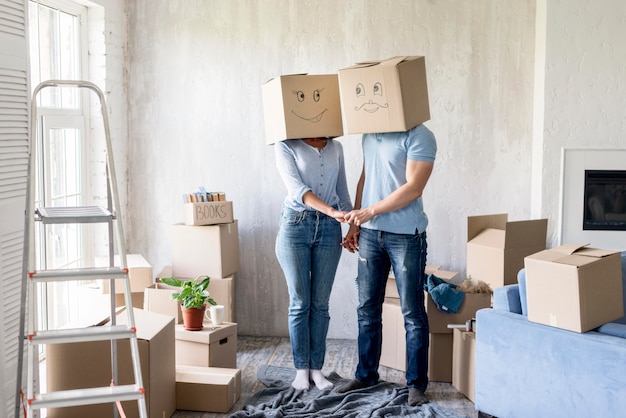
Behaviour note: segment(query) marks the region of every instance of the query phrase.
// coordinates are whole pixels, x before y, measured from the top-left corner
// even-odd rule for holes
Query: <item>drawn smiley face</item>
[[[324,88],[316,88],[316,89],[304,91],[305,90],[293,90],[292,92],[295,98],[293,107],[291,111],[294,116],[312,123],[319,123],[324,115],[329,109],[324,105],[323,94]]]
[[[374,113],[381,109],[388,109],[388,102],[387,102],[383,92],[383,86],[381,82],[374,82],[372,86],[367,86],[362,83],[357,83],[355,87],[355,92],[356,102],[355,111],[359,111],[362,110],[368,113]]]

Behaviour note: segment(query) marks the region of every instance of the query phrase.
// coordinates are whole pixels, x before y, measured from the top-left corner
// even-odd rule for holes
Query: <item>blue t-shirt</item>
[[[364,134],[362,140],[365,174],[365,180],[362,198],[362,208],[365,208],[385,198],[402,185],[406,183],[406,172],[407,160],[434,162],[437,149],[436,141],[432,132],[423,125],[419,125],[406,132],[396,132],[373,134]],[[365,228],[401,234],[413,234],[425,231],[428,224],[428,219],[423,209],[422,197],[420,197],[403,208],[392,212],[376,215],[368,222],[361,226]]]
[[[309,145],[303,139],[292,139],[274,143],[275,150],[276,164],[280,175],[287,189],[287,195],[284,202],[285,206],[298,211],[315,210],[309,206],[304,204],[302,199],[306,192],[310,191],[330,206],[335,207],[343,211],[349,211],[353,209],[347,185],[342,144],[332,139],[328,139],[324,148],[320,151]]]

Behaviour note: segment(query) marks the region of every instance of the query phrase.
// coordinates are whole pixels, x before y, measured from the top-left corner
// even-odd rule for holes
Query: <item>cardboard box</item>
[[[126,254],[127,266],[129,270],[129,276],[132,293],[143,293],[145,287],[149,286],[153,283],[152,267],[141,254]],[[104,267],[109,266],[109,261],[108,257],[95,257],[95,267]],[[124,279],[115,279],[115,294],[124,294]],[[101,280],[101,284],[102,292],[107,294],[110,293],[110,280]],[[121,265],[119,256],[114,256],[114,265],[119,267]]]
[[[239,260],[238,222],[236,219],[233,223],[202,226],[192,226],[177,224],[171,226],[171,249],[172,273],[173,277],[195,277],[203,275],[220,278],[229,276],[238,271],[240,266]]]
[[[505,285],[517,283],[517,274],[524,265],[524,257],[542,250],[546,248],[547,226],[547,219],[507,222],[508,214],[498,214],[496,215],[474,216],[468,217],[467,262],[467,275],[476,280],[481,280],[489,284],[493,289]]]
[[[280,76],[267,81],[262,87],[266,143],[270,144],[287,139],[343,136],[341,106],[337,74],[320,75],[296,74]]]
[[[439,277],[447,280],[451,280],[459,274],[456,272],[446,271],[440,269],[441,265],[435,265],[427,264],[425,267],[425,272],[426,276],[431,274],[435,274]],[[393,271],[391,271],[386,284],[385,295],[386,298],[394,298],[399,299],[399,296],[396,283],[395,278]]]
[[[430,339],[429,350],[429,361],[428,376],[430,381],[437,382],[445,382],[450,383],[452,380],[452,364],[453,342],[453,333],[430,333],[429,335]]]
[[[144,303],[144,292],[132,292],[131,295],[131,304],[133,308],[143,309]],[[124,294],[120,294],[116,292],[115,299],[116,307],[121,307],[126,306],[126,303]],[[106,299],[108,305],[110,296],[111,295],[107,294],[103,295]],[[117,291],[117,284],[116,289]]]
[[[184,225],[209,225],[227,223],[231,223],[234,221],[233,212],[233,206],[231,201],[219,201],[215,202],[202,202],[184,203]]]
[[[178,319],[176,323],[182,323],[182,313],[177,302],[170,299],[170,295],[176,291],[177,287],[172,287],[160,282],[160,278],[169,277],[173,277],[170,266],[166,266],[156,279],[158,287],[152,286],[146,289],[146,301],[144,305],[144,309],[174,316]],[[227,277],[221,278],[211,277],[208,289],[210,295],[217,303],[224,306],[224,321],[229,322],[235,322],[235,275],[233,274]],[[191,278],[178,278],[181,280],[188,280]],[[156,296],[157,291],[162,294]]]
[[[382,335],[382,347],[381,352],[380,365],[403,371],[406,371],[407,362],[406,359],[406,333],[404,327],[404,320],[400,308],[399,300],[386,298],[383,307],[382,318],[383,322]],[[430,341],[429,346],[429,371],[428,373],[430,381],[451,382],[452,376],[452,333],[434,333],[430,332],[429,337]]]
[[[465,293],[462,303],[457,313],[444,312],[438,309],[430,294],[426,293],[425,298],[426,310],[428,315],[429,325],[429,329],[431,333],[447,333],[451,334],[453,330],[447,327],[450,324],[464,324],[470,319],[475,318],[477,310],[485,308],[491,307],[492,293]]]
[[[621,252],[587,247],[585,244],[570,244],[532,254],[525,258],[527,302],[528,317],[530,321],[577,332],[585,332],[624,316],[624,309],[621,258]]]
[[[236,368],[237,356],[237,324],[225,322],[221,325],[213,328],[209,322],[205,322],[203,330],[195,331],[191,331],[185,330],[183,325],[179,324],[175,326],[176,350],[176,365],[182,365],[231,368]]]
[[[180,289],[161,282],[158,282],[144,289],[144,293],[143,310],[154,312],[161,314],[170,316],[174,318],[177,325],[183,322],[182,313],[179,302],[176,300],[171,299],[171,295]]]
[[[338,71],[345,134],[373,133],[406,131],[429,120],[430,116],[425,61],[424,56],[401,56],[379,61],[374,61],[359,63],[347,68]]]
[[[176,365],[176,405],[178,410],[187,410],[208,412],[227,413],[241,396],[241,369],[235,369]]]
[[[134,309],[134,317],[137,331],[141,371],[148,413],[152,417],[170,417],[176,410],[176,392],[174,354],[174,323],[171,317]],[[94,341],[75,343],[53,344],[46,346],[47,392],[81,388],[109,386],[111,379],[111,346],[109,341]],[[112,404],[98,404],[83,406],[47,409],[47,418],[81,418],[107,418],[112,416]],[[118,369],[119,377],[118,384],[127,384],[134,383],[133,370],[128,340],[120,340],[118,344]],[[126,401],[122,403],[128,417],[139,417],[137,401]],[[117,317],[119,324],[127,323],[127,313],[124,309]]]
[[[468,332],[458,329],[454,329],[453,338],[452,382],[452,386],[474,403],[475,401],[475,371],[475,340],[476,336],[474,332]]]

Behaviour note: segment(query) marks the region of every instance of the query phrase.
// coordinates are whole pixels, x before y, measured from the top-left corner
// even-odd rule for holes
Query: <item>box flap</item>
[[[198,366],[176,365],[176,383],[191,383],[206,384],[227,385],[231,380],[235,378],[240,369],[235,369],[211,367]]]
[[[400,63],[404,61],[409,57],[407,56],[397,56],[385,60],[380,64],[387,66],[396,66]]]
[[[482,231],[471,240],[471,244],[485,246],[494,248],[505,249],[505,241],[506,231],[502,229],[487,228]]]
[[[580,244],[567,244],[556,247],[549,250],[555,252],[567,255],[569,255],[573,254],[582,248],[583,248],[589,245],[589,243],[583,244],[578,243]]]
[[[619,253],[619,251],[603,249],[584,247],[586,248],[582,248],[576,252],[576,255],[584,256],[588,257],[601,258],[609,256],[614,254]]]
[[[505,230],[508,218],[508,214],[494,214],[496,215],[470,216],[467,218],[468,223],[468,234],[467,241],[469,242],[482,231],[487,228],[500,229]]]
[[[137,331],[136,333],[138,338],[144,340],[151,340],[169,323],[174,321],[173,317],[135,308],[133,310],[134,319]],[[123,312],[117,314],[117,324],[126,324],[128,316]]]
[[[506,225],[506,229],[505,248],[545,248],[547,233],[547,219],[541,219],[539,220],[533,220],[509,222]]]

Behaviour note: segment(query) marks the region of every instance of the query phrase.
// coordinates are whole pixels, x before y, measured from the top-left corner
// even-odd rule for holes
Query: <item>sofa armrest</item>
[[[519,314],[523,313],[522,310],[520,300],[519,284],[512,284],[496,288],[494,291],[493,302],[493,309]]]

